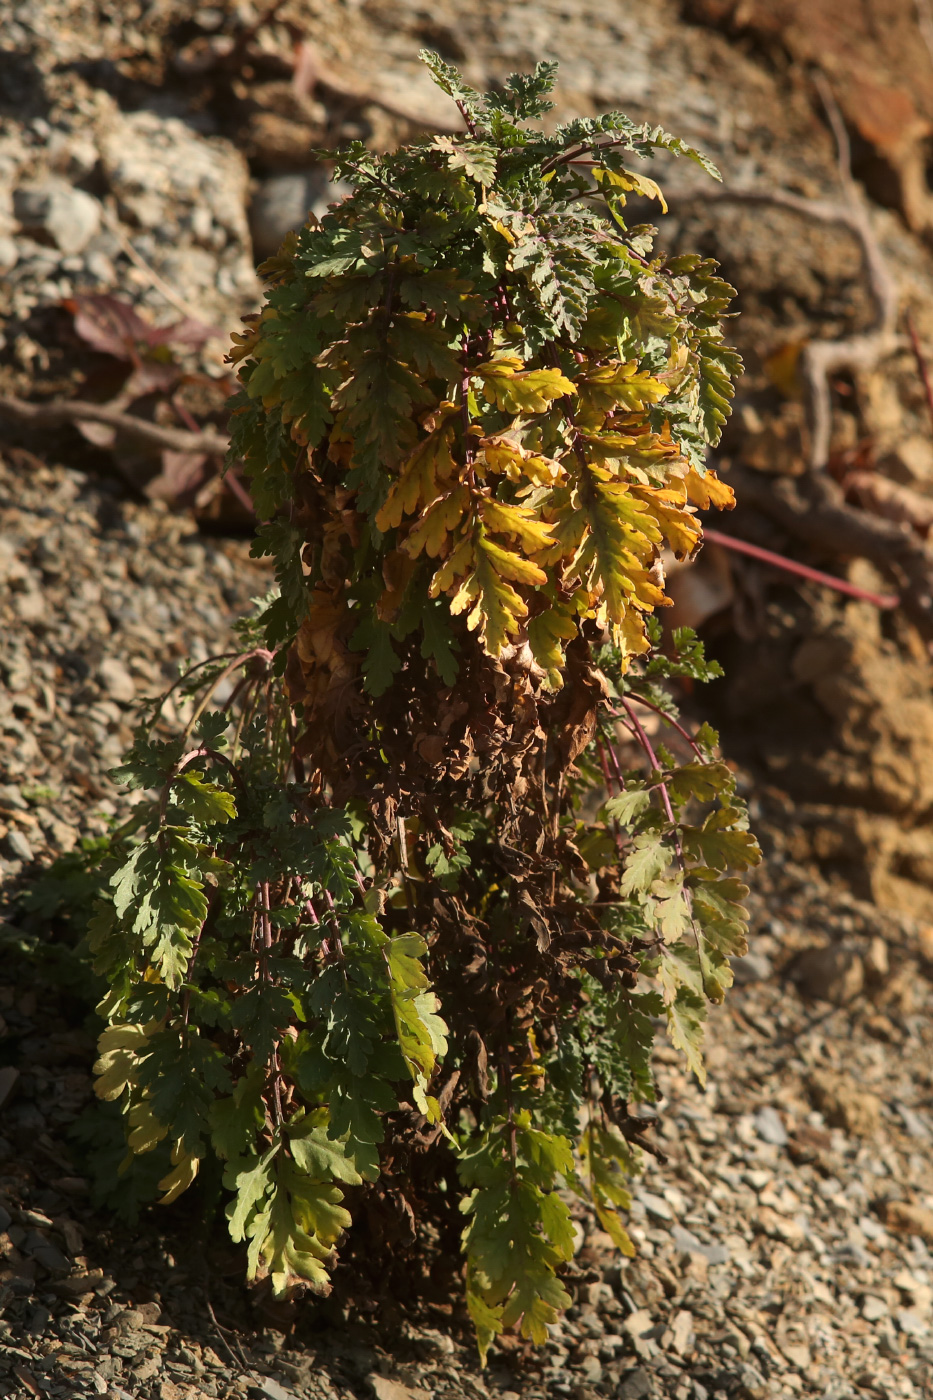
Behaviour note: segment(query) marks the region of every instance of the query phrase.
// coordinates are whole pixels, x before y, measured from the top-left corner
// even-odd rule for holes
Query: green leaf
[[[254,1063],[237,1083],[231,1096],[214,1100],[208,1112],[212,1144],[220,1157],[226,1160],[242,1157],[248,1154],[264,1121],[264,1111],[261,1076],[256,1074]]]
[[[187,771],[178,776],[173,787],[173,797],[175,802],[182,807],[201,824],[224,823],[237,816],[234,796],[213,783],[205,781],[198,773]]]
[[[616,821],[623,827],[630,827],[650,805],[651,795],[647,789],[629,783],[625,792],[610,798],[605,804],[603,810],[606,820]]]
[[[744,814],[739,807],[723,807],[709,814],[701,828],[686,826],[682,828],[682,838],[685,851],[697,862],[719,872],[730,868],[745,869],[760,862],[761,851],[756,840],[744,827]]]
[[[286,1127],[290,1150],[297,1166],[312,1179],[323,1182],[338,1181],[353,1185],[360,1185],[363,1179],[352,1162],[345,1154],[343,1145],[327,1135],[327,1110],[320,1110],[313,1113],[300,1115],[290,1120]]]
[[[630,850],[626,857],[620,887],[621,893],[626,896],[636,892],[647,892],[656,879],[666,870],[671,860],[671,853],[660,833],[651,831],[639,833],[634,839]]]
[[[234,1198],[227,1207],[227,1215],[231,1237],[236,1242],[242,1242],[246,1237],[250,1219],[273,1187],[271,1164],[278,1151],[278,1145],[262,1156],[250,1154],[234,1158],[229,1162],[224,1174],[224,1183],[234,1194]]]
[[[706,1073],[702,1058],[702,1045],[706,1015],[706,1003],[703,997],[683,984],[678,989],[674,998],[667,1006],[668,1030],[672,1044],[684,1053],[690,1070],[694,1072],[702,1085],[706,1083]]]

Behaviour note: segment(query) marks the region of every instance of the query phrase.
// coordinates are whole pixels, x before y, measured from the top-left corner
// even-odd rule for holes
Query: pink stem
[[[639,741],[654,770],[660,771],[660,766],[649,737],[641,724],[630,703],[625,697],[620,697],[620,702]],[[659,784],[662,800],[668,820],[676,826],[674,813],[666,785],[663,780]]]
[[[784,571],[797,575],[839,592],[871,603],[884,611],[899,606],[900,600],[896,594],[878,594],[780,555],[761,547],[709,527],[704,526],[704,538],[727,549],[750,556]]]

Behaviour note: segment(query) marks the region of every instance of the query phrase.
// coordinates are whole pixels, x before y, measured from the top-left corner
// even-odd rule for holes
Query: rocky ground
[[[188,1400],[194,1397],[570,1397],[674,1400],[933,1396],[933,959],[929,768],[931,663],[925,643],[905,620],[774,587],[772,575],[719,560],[718,646],[734,663],[719,707],[728,744],[746,766],[771,858],[753,893],[753,946],[728,1005],[713,1016],[706,1091],[661,1051],[665,1163],[649,1161],[631,1212],[638,1259],[621,1263],[586,1217],[569,1277],[576,1303],[540,1355],[511,1346],[481,1374],[459,1310],[429,1305],[407,1316],[345,1317],[336,1304],[311,1304],[293,1324],[253,1309],[210,1199],[126,1226],[94,1195],[78,1120],[90,1100],[89,989],[61,943],[35,942],[43,908],[6,910],[0,970],[0,1395]],[[562,58],[561,116],[616,106],[663,123],[710,150],[734,187],[756,184],[837,198],[836,150],[810,78],[816,57],[830,75],[851,136],[853,169],[872,198],[871,225],[922,337],[933,342],[933,284],[923,152],[930,131],[933,58],[910,3],[781,5],[570,0],[456,5],[304,0],[263,12],[247,3],[198,7],[127,0],[114,11],[68,0],[25,0],[0,12],[0,400],[93,399],[165,426],[221,429],[226,332],[259,296],[254,264],[306,210],[334,196],[312,148],[358,137],[378,148],[451,121],[414,59],[422,43],[438,49],[480,84],[544,55]],[[227,649],[231,625],[269,581],[249,555],[243,499],[217,480],[213,455],[7,413],[0,455],[0,877],[15,893],[51,858],[101,834],[125,801],[106,777],[128,740],[136,701],[172,681],[182,663]],[[873,314],[856,240],[785,211],[680,201],[661,225],[664,241],[719,252],[742,292],[738,337],[751,365],[725,455],[766,476],[797,480],[805,468],[804,408],[791,369],[807,335],[849,335]],[[933,442],[912,347],[902,334],[884,363],[833,385],[833,462],[877,462],[888,479],[928,497],[933,486]],[[182,323],[168,356],[134,324],[118,333],[79,300],[110,296],[154,327]],[[794,543],[751,519],[749,534],[785,550]]]

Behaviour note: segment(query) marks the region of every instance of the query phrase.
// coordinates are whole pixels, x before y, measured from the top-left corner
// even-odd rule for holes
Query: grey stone
[[[704,1244],[694,1233],[678,1224],[674,1224],[671,1230],[671,1237],[677,1252],[685,1255],[694,1254],[699,1254],[711,1265],[718,1265],[728,1262],[731,1256],[729,1249],[725,1244]]]
[[[905,1104],[895,1101],[895,1108],[904,1125],[905,1130],[908,1135],[919,1140],[928,1142],[933,1141],[933,1132],[925,1118]]]
[[[739,1394],[749,1400],[762,1400],[768,1393],[768,1385],[766,1380],[759,1369],[747,1361],[739,1368],[738,1375],[740,1389]]]
[[[918,1337],[925,1336],[929,1331],[929,1324],[913,1310],[906,1309],[899,1311],[896,1315],[896,1321],[900,1330],[906,1334]]]
[[[20,620],[26,623],[36,623],[44,621],[46,614],[46,601],[42,592],[37,589],[31,589],[27,591],[17,594],[15,600],[15,610]]]
[[[51,1318],[51,1314],[48,1308],[40,1305],[33,1310],[30,1316],[27,1328],[31,1335],[38,1336],[42,1336],[45,1331]]]
[[[889,1310],[886,1302],[878,1296],[869,1294],[864,1297],[861,1307],[861,1312],[864,1319],[869,1322],[875,1322],[886,1316]]]
[[[742,986],[769,980],[773,974],[773,966],[769,958],[762,954],[749,953],[745,957],[732,959],[732,965],[735,984]]]
[[[664,1199],[652,1193],[640,1191],[638,1197],[645,1207],[649,1215],[664,1221],[671,1221],[673,1217],[672,1209]]]
[[[270,1377],[264,1377],[260,1386],[261,1394],[269,1400],[295,1400],[294,1392],[285,1388],[278,1382]]]
[[[6,273],[12,270],[18,261],[19,251],[16,240],[8,235],[0,235],[0,273]]]
[[[11,1097],[20,1077],[20,1071],[13,1066],[2,1066],[0,1070],[0,1109],[3,1109],[7,1102]]]
[[[621,1381],[616,1393],[620,1400],[644,1400],[651,1392],[651,1379],[645,1368],[639,1367],[629,1372]]]
[[[20,860],[27,864],[34,859],[33,849],[28,839],[21,831],[14,827],[8,831],[4,840],[4,846],[7,852],[16,859]]]
[[[31,1228],[27,1234],[23,1244],[23,1250],[51,1273],[62,1275],[69,1274],[71,1267],[70,1262],[60,1250],[40,1231]]]
[[[579,1369],[585,1381],[591,1385],[599,1385],[603,1377],[603,1366],[598,1357],[589,1355],[584,1357]]]
[[[107,657],[98,665],[97,676],[106,693],[114,700],[121,703],[131,703],[136,695],[136,683],[124,664],[115,657]]]
[[[101,209],[97,200],[85,191],[75,188],[59,177],[51,176],[40,182],[21,186],[14,194],[14,214],[22,227],[28,234],[45,234],[64,255],[69,256],[81,253],[100,229]]]
[[[763,1106],[757,1110],[753,1117],[755,1129],[758,1135],[763,1141],[778,1147],[785,1147],[788,1142],[788,1135],[781,1118],[776,1109],[771,1106]]]
[[[251,205],[249,217],[255,255],[261,260],[276,252],[287,232],[302,226],[312,212],[319,218],[326,212],[328,204],[340,201],[350,192],[350,187],[343,182],[332,182],[327,167],[319,165],[302,172],[271,176],[261,183]]]
[[[795,961],[791,976],[804,997],[829,1001],[837,1005],[845,1005],[859,995],[864,986],[865,972],[862,960],[852,948],[830,946],[804,949]]]
[[[99,283],[109,287],[116,282],[116,271],[110,257],[104,251],[94,250],[86,255],[85,264],[89,276]]]

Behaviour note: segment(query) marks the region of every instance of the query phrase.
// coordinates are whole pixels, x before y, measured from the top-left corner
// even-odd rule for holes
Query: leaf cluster
[[[210,1159],[222,1161],[231,1237],[244,1246],[248,1272],[284,1296],[304,1287],[324,1292],[353,1207],[365,1196],[368,1220],[406,1217],[448,1243],[459,1225],[469,1308],[482,1352],[507,1328],[539,1342],[569,1298],[559,1272],[574,1250],[567,1192],[581,1194],[625,1253],[626,1179],[651,1145],[630,1105],[654,1099],[651,1048],[662,1024],[701,1079],[703,1019],[731,982],[731,959],[745,951],[742,872],[760,856],[712,730],[693,732],[676,716],[675,683],[716,674],[692,633],[675,633],[666,655],[654,611],[665,604],[662,550],[690,558],[702,541],[698,510],[732,505],[732,493],[703,463],[727,410],[737,363],[720,330],[731,291],[702,259],[653,256],[650,230],[626,225],[627,195],[663,196],[642,166],[658,150],[709,163],[674,137],[615,115],[542,132],[553,64],[480,96],[435,56],[427,64],[460,109],[467,130],[378,157],[355,145],[337,157],[356,193],[296,235],[266,265],[267,303],[234,340],[241,388],[233,407],[233,454],[244,461],[262,520],[253,550],[273,558],[278,586],[244,634],[244,650],[191,676],[192,720],[183,736],[144,726],[120,774],[128,784],[156,792],[134,844],[112,868],[87,935],[94,966],[108,984],[96,1080],[99,1097],[122,1108],[131,1156],[162,1153],[161,1202],[170,1205]],[[224,681],[234,688],[223,706],[210,699]],[[659,720],[671,748],[649,737]]]

